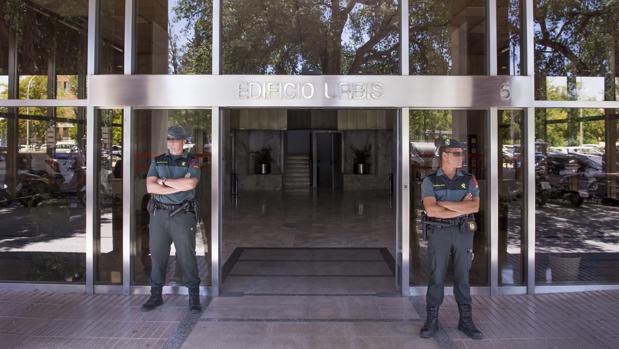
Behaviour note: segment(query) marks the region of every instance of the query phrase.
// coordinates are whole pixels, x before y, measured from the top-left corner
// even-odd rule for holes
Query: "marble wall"
[[[239,190],[244,191],[269,190],[281,190],[282,186],[283,160],[283,137],[286,131],[270,130],[232,130],[235,138],[234,165],[230,170],[238,175],[240,185]],[[271,173],[267,176],[255,174],[255,156],[253,153],[265,147],[270,147],[273,160],[271,164]]]
[[[393,171],[393,153],[394,149],[393,142],[393,130],[352,130],[343,132],[344,170],[344,191],[359,190],[366,190],[389,189],[389,176]],[[370,161],[370,173],[367,175],[354,175],[354,155],[351,146],[359,149],[364,147],[370,143],[372,147]]]

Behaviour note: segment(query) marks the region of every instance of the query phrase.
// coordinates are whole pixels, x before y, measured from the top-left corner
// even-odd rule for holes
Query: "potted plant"
[[[253,152],[254,156],[255,164],[255,173],[263,175],[269,174],[271,170],[271,163],[273,160],[271,153],[272,149],[269,147],[264,147],[258,151]]]
[[[368,162],[371,155],[371,144],[368,144],[362,148],[358,148],[351,146],[354,158],[353,160],[354,166],[354,174],[364,175],[369,174],[369,164]]]

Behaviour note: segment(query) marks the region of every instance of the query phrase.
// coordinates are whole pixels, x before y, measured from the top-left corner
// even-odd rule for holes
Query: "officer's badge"
[[[466,189],[466,184],[464,183],[462,183],[461,186],[462,189]]]
[[[182,161],[181,164],[182,167],[186,166],[186,162],[184,161]]]
[[[477,226],[475,221],[473,220],[467,222],[468,230],[471,232],[475,232],[477,230]]]

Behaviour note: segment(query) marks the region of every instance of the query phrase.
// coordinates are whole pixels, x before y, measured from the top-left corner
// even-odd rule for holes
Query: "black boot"
[[[203,310],[202,309],[200,302],[199,293],[199,288],[190,288],[189,291],[189,308],[191,312],[192,313],[197,314],[195,313],[199,313]]]
[[[483,334],[480,330],[476,328],[475,324],[473,323],[472,314],[472,309],[470,304],[459,304],[458,306],[460,314],[460,317],[458,325],[458,330],[466,334],[470,338],[478,340],[483,338]]]
[[[162,288],[160,287],[151,287],[151,295],[147,301],[142,305],[141,310],[144,312],[152,311],[153,310],[159,306],[163,304],[162,293]]]
[[[438,318],[439,306],[427,306],[427,316],[426,321],[424,325],[420,331],[420,336],[423,338],[429,338],[433,337],[438,330]]]

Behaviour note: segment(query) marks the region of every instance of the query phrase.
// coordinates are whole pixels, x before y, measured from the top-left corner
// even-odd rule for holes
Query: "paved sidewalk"
[[[152,313],[142,313],[139,308],[146,296],[64,294],[39,292],[14,292],[0,289],[0,347],[7,348],[255,348],[499,348],[619,348],[619,291],[611,291],[525,296],[474,296],[474,318],[487,337],[481,341],[470,340],[457,331],[457,307],[452,297],[447,297],[440,313],[441,330],[436,339],[422,340],[417,335],[423,319],[424,301],[422,297],[409,298],[368,296],[251,296],[202,299],[208,306],[202,314],[192,315],[187,311],[187,296],[166,296],[166,304]]]

